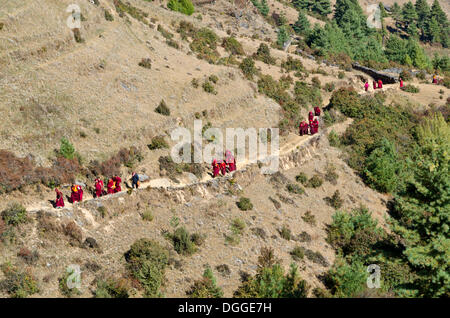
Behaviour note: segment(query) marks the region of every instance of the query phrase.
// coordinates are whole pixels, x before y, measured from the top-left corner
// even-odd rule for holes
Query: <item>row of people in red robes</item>
[[[236,170],[236,161],[234,157],[231,152],[231,151],[227,150],[225,153],[225,158],[224,160],[220,159],[219,160],[215,159],[213,160],[212,165],[213,177],[217,177],[220,173],[224,176],[227,172],[231,172]]]
[[[373,81],[373,88],[374,90],[378,89],[382,89],[383,87],[383,83],[381,79],[379,80],[377,81],[379,82]],[[367,90],[368,92],[369,86],[369,85],[368,81],[366,81],[364,87],[366,92]]]
[[[104,189],[104,185],[103,181],[99,178],[95,178],[95,197],[100,197],[107,193],[107,194],[111,194],[116,193],[121,191],[121,184],[122,180],[118,175],[109,179],[107,186],[107,192],[105,193]],[[81,202],[83,198],[83,189],[80,185],[76,184],[72,184],[71,189],[71,194],[69,202],[73,203],[77,202]],[[61,191],[57,187],[55,190],[56,194],[55,207],[60,208],[64,207],[64,197]]]
[[[304,121],[301,122],[299,126],[299,133],[301,136],[309,134],[308,133],[308,128],[310,134],[313,135],[317,133],[318,133],[319,123],[318,119],[313,117],[315,116],[319,117],[321,113],[321,111],[319,107],[314,107],[314,113],[310,110],[308,117],[309,121],[309,125]]]

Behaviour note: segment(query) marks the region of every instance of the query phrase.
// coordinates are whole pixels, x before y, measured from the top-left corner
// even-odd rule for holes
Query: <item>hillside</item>
[[[379,246],[400,250],[405,249],[403,234],[389,222],[399,198],[410,198],[404,193],[426,154],[419,128],[429,123],[445,123],[443,137],[425,139],[439,144],[445,154],[428,160],[444,160],[435,186],[447,194],[448,155],[448,117],[450,104],[448,49],[441,44],[404,40],[404,55],[397,60],[381,40],[372,48],[376,33],[361,39],[369,44],[356,47],[347,29],[318,32],[316,37],[294,29],[299,13],[295,6],[285,1],[268,0],[266,16],[249,1],[239,9],[237,1],[217,0],[211,3],[194,2],[195,10],[191,16],[168,9],[167,1],[117,0],[79,1],[81,16],[80,29],[67,26],[69,0],[19,1],[10,0],[0,4],[0,212],[0,297],[99,297],[123,290],[127,297],[186,297],[194,285],[194,297],[210,296],[212,280],[199,283],[205,270],[210,268],[224,297],[242,296],[265,297],[243,288],[258,277],[265,248],[269,248],[286,274],[292,262],[308,287],[303,294],[308,297],[407,297],[398,287],[407,278],[416,283],[416,268],[407,261],[380,257]],[[201,120],[205,128],[280,128],[278,173],[261,174],[262,158],[256,163],[247,158],[237,162],[237,171],[212,179],[210,162],[180,165],[168,160],[176,142],[170,136],[176,128],[194,129],[194,120]],[[394,273],[383,282],[387,287],[373,294],[362,285],[346,294],[332,283],[339,265],[365,282],[365,266],[373,262]],[[372,77],[351,67],[355,60],[395,77],[396,83],[372,90]],[[121,193],[94,198],[94,178],[108,179],[118,174],[123,180]],[[298,125],[316,105],[321,108],[318,134],[299,136]],[[82,273],[78,291],[65,288],[66,268],[78,264]],[[84,184],[84,202],[69,203],[70,187],[73,182]],[[309,12],[307,18],[311,26],[327,28],[326,20],[332,18]],[[56,187],[64,193],[65,208],[52,208]],[[147,177],[137,191],[130,188],[133,171]],[[10,275],[30,277],[32,286],[9,287],[18,283]],[[285,50],[279,34],[284,27],[290,35],[291,43]],[[448,295],[448,286],[438,282],[434,296]],[[351,235],[338,226],[353,221],[363,226],[354,225]],[[162,268],[143,258],[158,254]],[[386,61],[371,59],[379,47]],[[74,149],[68,156],[63,150],[63,139]],[[215,145],[215,139],[202,136],[203,145]],[[280,26],[272,14],[283,14],[286,19]],[[241,200],[250,199],[251,209],[240,208]],[[442,0],[441,7],[449,16],[450,4]],[[443,215],[448,215],[447,201],[441,200]],[[257,135],[264,143],[273,146],[272,139]],[[140,246],[133,245],[142,238],[153,240]],[[400,89],[398,77],[404,76],[406,88]],[[337,221],[341,212],[350,217],[341,223]],[[130,258],[134,246],[143,254]],[[444,256],[439,268],[447,269],[448,261]],[[431,82],[433,74],[440,76],[438,85]],[[410,219],[399,221],[399,227],[411,224]],[[363,89],[366,81],[371,85],[368,93]],[[358,1],[363,10],[369,1]],[[428,297],[420,291],[412,297]],[[110,281],[114,288],[100,285]],[[439,61],[430,52],[439,52]]]

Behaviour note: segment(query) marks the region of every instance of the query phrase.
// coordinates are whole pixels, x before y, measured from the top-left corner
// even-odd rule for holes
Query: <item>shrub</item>
[[[267,64],[271,64],[273,65],[275,64],[275,60],[270,54],[270,50],[266,43],[261,43],[259,47],[258,48],[257,52],[253,55],[254,59],[259,60]]]
[[[338,78],[340,79],[344,79],[345,77],[345,72],[341,71],[339,71],[338,74]]]
[[[230,52],[231,54],[238,55],[245,55],[245,53],[244,51],[241,43],[233,37],[225,37],[222,42],[222,46],[224,47],[226,51]]]
[[[199,84],[198,79],[194,79],[196,78],[192,79],[191,83],[194,88],[198,88]]]
[[[157,31],[159,31],[163,37],[167,40],[168,40],[172,39],[174,35],[168,31],[160,24],[158,24]]]
[[[73,29],[72,29],[74,36],[75,41],[78,43],[83,43],[86,41],[82,38],[81,33],[81,32],[79,28],[75,28]]]
[[[150,150],[160,149],[164,149],[169,147],[163,136],[156,136],[152,138],[151,144],[147,145]]]
[[[404,81],[408,81],[412,80],[412,77],[411,72],[407,71],[408,70],[404,70],[400,73],[399,77],[403,79]]]
[[[303,231],[297,236],[297,241],[302,242],[310,242],[312,241],[312,237],[307,232]]]
[[[346,116],[354,118],[360,118],[364,115],[361,110],[362,106],[360,100],[356,91],[352,88],[339,88],[338,90],[333,92],[329,105],[330,108],[335,108],[342,112]]]
[[[133,6],[128,2],[124,3],[120,0],[114,0],[113,2],[116,9],[120,17],[124,17],[126,12],[127,13],[134,18],[146,24],[145,18],[148,17],[148,14],[140,9]]]
[[[287,60],[282,62],[281,65],[281,67],[287,71],[294,71],[301,72],[305,71],[304,67],[300,59],[295,59],[290,56],[288,56]]]
[[[161,100],[160,104],[155,108],[155,112],[159,113],[160,114],[165,116],[169,116],[170,114],[170,110],[167,106],[164,100]]]
[[[189,16],[193,14],[195,9],[194,10],[194,6],[190,0],[169,0],[168,4],[167,5],[168,8],[174,11],[180,12]]]
[[[123,279],[119,279],[109,278],[107,279],[103,279],[97,280],[97,287],[94,294],[94,298],[129,298],[129,290],[128,283]]]
[[[335,83],[326,83],[324,89],[329,92],[333,92],[335,88]]]
[[[167,39],[169,40],[166,40],[166,44],[176,49],[180,49],[180,47],[179,43],[171,39]]]
[[[213,31],[207,28],[201,28],[201,29],[193,31],[192,38],[193,36],[193,41],[191,42],[190,47],[192,51],[197,53],[198,58],[207,60],[210,63],[216,63],[220,56],[216,49],[217,47],[217,42],[219,38]]]
[[[311,178],[308,181],[305,185],[307,187],[317,188],[321,186],[323,184],[323,180],[320,176],[316,174]]]
[[[284,225],[283,226],[279,231],[280,236],[284,239],[286,240],[290,240],[292,235],[290,229]]]
[[[59,154],[65,158],[70,160],[74,159],[76,154],[75,149],[74,147],[66,137],[62,137],[60,141],[60,145]]]
[[[68,267],[63,276],[58,279],[59,283],[59,289],[62,294],[67,297],[72,297],[76,295],[80,295],[82,293],[75,287],[69,287],[69,280],[72,280],[73,284],[77,278],[76,279],[76,275],[73,275],[75,272],[72,268]]]
[[[151,211],[149,210],[144,211],[141,215],[141,216],[143,220],[151,222],[152,221],[154,217]]]
[[[420,91],[421,90],[417,87],[413,85],[409,84],[402,87],[402,89],[403,91],[411,93],[419,93]]]
[[[338,209],[342,207],[343,201],[341,197],[340,198],[340,194],[339,190],[336,190],[332,196],[328,198],[327,199],[328,204],[332,207],[336,209]]]
[[[307,84],[303,82],[297,81],[294,87],[294,91],[295,101],[304,107],[306,107],[310,105],[321,105],[322,103],[322,98],[319,87],[312,86],[312,87]]]
[[[215,84],[217,83],[219,79],[218,76],[214,75],[210,75],[208,78],[208,80],[214,83]]]
[[[6,209],[2,211],[1,215],[4,222],[8,225],[16,226],[27,221],[27,212],[25,208],[21,205],[18,203],[10,203]]]
[[[13,298],[25,298],[31,295],[39,292],[38,282],[29,270],[21,271],[11,264],[9,263],[5,263],[1,265],[1,269],[4,275],[4,280],[0,281],[0,289],[5,291]]]
[[[246,226],[245,222],[238,218],[234,218],[236,219],[233,219],[231,226],[233,233],[238,234],[236,235],[241,235],[243,232]]]
[[[186,291],[186,295],[191,298],[220,298],[223,296],[223,292],[221,288],[217,286],[216,279],[213,274],[212,270],[208,267],[204,272],[201,280],[196,280],[190,290]]]
[[[108,21],[114,21],[114,16],[108,11],[110,10],[105,10],[104,13],[105,19]]]
[[[192,239],[192,237],[187,230],[183,227],[178,227],[170,237],[172,241],[175,250],[179,254],[186,255],[190,255],[196,252],[197,248]]]
[[[27,263],[28,265],[32,265],[36,263],[40,256],[37,250],[32,251],[25,247],[22,247],[18,253],[17,256],[22,258],[26,264]],[[0,230],[0,237],[1,235],[1,228]]]
[[[295,261],[298,261],[303,259],[304,258],[304,254],[305,250],[304,248],[300,246],[296,246],[290,253],[290,254]]]
[[[143,58],[139,63],[138,65],[145,68],[150,69],[151,69],[151,59],[149,58]]]
[[[223,276],[225,277],[229,277],[231,273],[231,271],[228,265],[226,264],[223,264],[216,266],[216,270]]]
[[[205,81],[202,86],[205,92],[213,94],[217,94],[217,92],[214,87],[209,80],[205,80]]]
[[[302,172],[300,172],[295,178],[297,182],[299,182],[303,184],[305,184],[307,181],[308,180],[306,175]]]
[[[316,224],[315,216],[310,212],[312,211],[306,211],[304,215],[301,217],[303,220],[305,222],[311,225],[315,226]]]
[[[239,201],[237,203],[238,208],[243,211],[253,210],[253,205],[250,200],[249,198],[241,197]]]
[[[333,130],[329,133],[328,138],[328,139],[330,146],[335,147],[339,147],[340,145],[340,138],[338,134]]]
[[[312,80],[312,85],[317,88],[320,88],[321,87],[321,83],[318,77],[313,77]]]
[[[127,262],[127,269],[133,277],[139,281],[140,285],[144,288],[146,297],[156,297],[161,296],[159,289],[163,283],[164,277],[164,272],[167,265],[168,265],[169,255],[168,251],[156,242],[148,239],[140,239],[135,242],[125,254],[125,259]]]
[[[338,258],[332,268],[325,274],[325,284],[330,290],[335,297],[353,297],[365,289],[367,285],[367,275],[366,267],[360,262],[353,262],[352,265],[347,264],[342,258]]]
[[[306,249],[305,251],[305,255],[310,261],[328,268],[329,264],[320,252],[314,252],[308,249]]]
[[[326,181],[330,182],[331,184],[335,185],[337,184],[337,180],[339,177],[339,176],[336,172],[336,167],[335,169],[334,165],[328,164],[326,168],[326,172],[324,177]]]
[[[288,184],[286,187],[288,191],[288,192],[298,194],[303,194],[305,192],[304,189],[299,186],[300,185],[294,184]]]

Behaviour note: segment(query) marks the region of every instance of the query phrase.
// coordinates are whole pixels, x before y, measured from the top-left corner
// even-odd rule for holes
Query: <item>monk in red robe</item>
[[[103,194],[103,181],[97,178],[95,181],[95,194],[97,198],[102,196]]]
[[[71,191],[71,195],[70,199],[71,203],[74,203],[80,201],[79,189],[77,185],[73,184],[72,183]]]
[[[378,88],[381,89],[382,89],[383,85],[381,78],[379,81],[378,79]]]
[[[228,171],[231,172],[236,170],[236,162],[235,158],[232,154],[231,151],[227,150],[225,154],[226,156],[226,158],[225,159],[228,166]]]
[[[437,79],[436,75],[433,75],[432,83],[435,84],[437,84]]]
[[[373,89],[376,90],[377,88],[377,86],[376,81],[373,81]]]
[[[62,192],[59,189],[55,188],[56,195],[55,206],[56,208],[60,208],[64,207],[64,200]]]
[[[400,88],[404,88],[402,87],[404,86],[402,78],[399,79],[400,83]]]
[[[306,122],[304,121],[302,121],[299,125],[299,132],[300,136],[303,136],[304,135]]]
[[[115,187],[115,183],[113,179],[111,178],[110,178],[107,185],[107,193],[109,194],[113,194],[114,192]]]
[[[317,119],[314,119],[313,124],[314,129],[314,133],[318,133],[319,123]]]
[[[318,107],[314,107],[314,110],[315,116],[320,116],[321,112],[320,108]]]
[[[227,171],[226,170],[226,162],[222,160],[219,160],[219,164],[221,173],[222,175],[226,175]]]
[[[121,187],[120,184],[122,180],[121,179],[119,176],[115,176],[117,177],[114,177],[115,185],[114,193],[120,192],[121,191]]]
[[[314,128],[313,121],[310,121],[309,124],[309,131],[312,136],[315,132],[314,133]]]
[[[364,87],[366,92],[367,92],[369,87],[369,84],[366,80]]]
[[[214,159],[212,163],[213,175],[214,178],[218,176],[220,172],[220,168],[219,164],[218,164],[216,159]]]
[[[83,190],[81,186],[79,185],[77,185],[78,191],[78,198],[79,202],[81,202],[83,198]]]
[[[312,122],[314,117],[314,114],[311,110],[309,113],[309,121]]]

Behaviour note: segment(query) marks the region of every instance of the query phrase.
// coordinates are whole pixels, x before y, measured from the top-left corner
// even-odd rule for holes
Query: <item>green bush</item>
[[[335,147],[339,147],[340,145],[340,138],[338,134],[333,130],[332,129],[328,136],[328,139],[330,146]]]
[[[338,90],[333,92],[329,105],[330,108],[335,108],[342,112],[346,116],[354,118],[361,118],[365,115],[362,110],[362,106],[357,92],[352,88],[339,88]]]
[[[94,294],[94,298],[129,298],[130,295],[128,285],[124,279],[119,280],[111,278],[107,279],[101,279],[97,281],[97,287]]]
[[[153,215],[151,211],[149,210],[144,211],[141,215],[142,219],[146,221],[150,221],[149,222],[153,221],[154,216]]]
[[[237,203],[238,208],[243,211],[253,210],[253,205],[250,200],[249,198],[241,197],[239,201]]]
[[[236,38],[232,37],[225,37],[222,42],[222,46],[224,47],[226,51],[230,52],[231,54],[238,55],[245,55],[242,45]]]
[[[288,184],[286,187],[287,191],[291,193],[300,194],[304,194],[305,192],[305,190],[298,185],[296,184]]]
[[[354,262],[350,265],[348,264],[342,259],[338,257],[333,266],[327,273],[325,276],[325,283],[335,297],[355,297],[359,293],[360,293],[367,288],[367,280],[368,274],[364,265],[360,262]]]
[[[160,24],[158,24],[157,31],[159,31],[164,38],[168,40],[172,39],[174,35],[168,31]]]
[[[217,286],[216,279],[213,274],[212,270],[208,267],[204,272],[201,280],[196,280],[190,290],[186,291],[186,295],[191,298],[219,298],[223,297],[223,292],[221,288]]]
[[[75,158],[76,152],[74,147],[66,137],[62,137],[60,141],[60,145],[59,154],[65,158],[71,160],[72,160]]]
[[[178,254],[187,255],[191,255],[197,251],[197,247],[188,231],[183,227],[178,227],[170,237],[172,241],[175,250]]]
[[[193,14],[195,9],[194,10],[194,6],[190,0],[169,0],[168,4],[167,5],[168,8],[174,11],[180,12],[189,16]]]
[[[304,82],[297,81],[295,84],[294,91],[295,101],[304,107],[320,105],[322,104],[322,98],[321,93],[319,88],[315,86],[311,86]]]
[[[410,85],[406,85],[402,87],[402,90],[410,93],[419,93],[420,91],[420,89],[416,86],[409,84]]]
[[[317,225],[316,224],[315,216],[312,213],[311,215],[311,211],[306,211],[304,215],[300,217],[305,221],[305,222],[313,226]]]
[[[308,180],[308,182],[304,185],[307,187],[316,188],[320,187],[323,183],[323,180],[320,176],[316,174]]]
[[[198,30],[194,30],[192,34],[193,40],[190,45],[191,50],[196,53],[198,58],[207,60],[210,63],[216,63],[220,56],[216,49],[217,49],[217,42],[219,38],[213,31],[207,28],[202,28]]]
[[[37,281],[34,277],[29,270],[21,271],[10,263],[5,263],[1,265],[1,269],[4,275],[4,279],[0,283],[0,289],[6,292],[13,298],[25,298],[31,295],[38,293],[39,289]]]
[[[146,297],[158,297],[162,295],[159,290],[163,282],[165,269],[168,264],[169,256],[168,250],[156,242],[148,239],[140,239],[135,242],[125,254],[125,259],[127,263],[127,269],[133,277],[139,281],[140,284],[144,289]]]
[[[159,113],[160,114],[165,116],[169,116],[170,114],[170,110],[167,106],[164,100],[161,100],[160,104],[155,108],[155,112]]]
[[[169,147],[163,136],[156,136],[152,138],[152,140],[151,144],[147,145],[150,150],[160,149],[164,149]]]
[[[275,60],[270,54],[270,50],[267,44],[263,43],[261,43],[257,51],[253,56],[254,59],[259,60],[267,64],[275,65]]]
[[[308,180],[306,174],[305,174],[302,172],[300,172],[295,178],[297,182],[299,182],[303,184],[305,184],[307,181]]]
[[[205,80],[205,81],[202,85],[203,88],[205,92],[210,93],[216,95],[217,93],[217,92],[214,87],[209,80]]]
[[[306,249],[305,251],[305,255],[308,259],[314,263],[327,267],[329,266],[329,264],[320,252],[313,252],[312,250]]]
[[[150,69],[151,69],[151,59],[149,58],[143,58],[139,63],[138,65],[145,68]]]
[[[110,10],[105,10],[104,13],[105,19],[108,21],[114,21],[114,16],[108,11]]]
[[[10,203],[6,209],[2,211],[1,215],[4,222],[8,225],[16,226],[27,221],[27,212],[25,208],[21,205],[18,203]]]
[[[208,80],[214,83],[215,84],[217,83],[219,79],[218,76],[217,76],[213,74],[214,75],[210,75],[208,78]]]
[[[330,206],[336,209],[338,209],[342,207],[343,201],[341,197],[340,198],[340,194],[339,190],[336,190],[330,198],[326,198],[328,199],[327,201]]]
[[[283,226],[279,231],[280,236],[284,239],[287,240],[291,240],[292,234],[291,235],[291,230],[287,227],[284,225]]]
[[[304,72],[305,70],[305,69],[300,59],[295,59],[290,56],[289,55],[285,62],[284,60],[281,64],[281,67],[287,71],[291,71]]]
[[[290,253],[290,254],[295,261],[298,261],[303,259],[304,258],[304,254],[305,250],[304,248],[300,246],[296,246]]]

